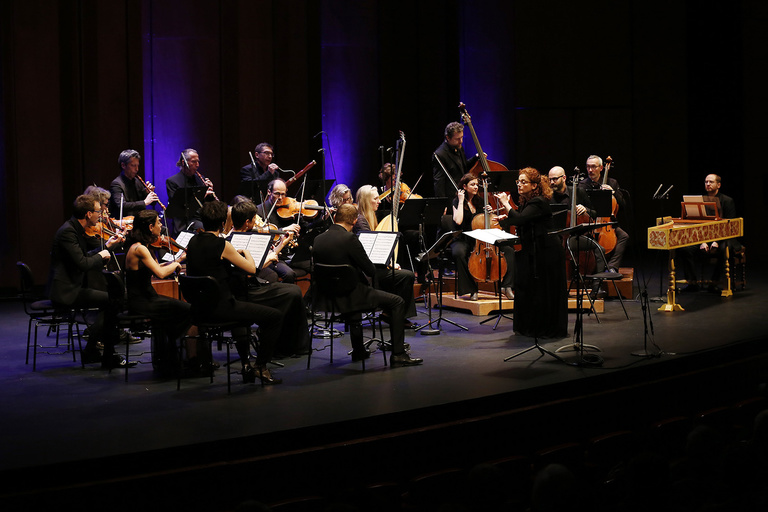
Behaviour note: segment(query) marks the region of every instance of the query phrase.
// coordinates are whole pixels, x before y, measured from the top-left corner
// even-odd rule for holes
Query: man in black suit
[[[121,211],[123,216],[134,216],[140,211],[145,209],[154,202],[158,201],[158,196],[154,193],[151,183],[146,184],[153,190],[148,190],[136,177],[138,174],[141,155],[133,149],[128,149],[121,152],[118,161],[121,168],[121,174],[110,183],[109,213],[114,218],[119,218]]]
[[[209,178],[204,181],[197,172],[200,165],[200,160],[198,152],[190,147],[182,151],[179,159],[176,164],[180,171],[166,180],[166,188],[169,206],[167,215],[173,214],[171,218],[173,223],[171,236],[177,236],[181,231],[202,229],[203,227],[199,212],[202,205],[200,198],[196,197],[194,192],[184,194],[189,189],[200,190],[205,189],[203,201],[211,201],[216,198],[212,183]],[[180,197],[174,198],[178,192]]]
[[[84,229],[97,225],[102,209],[98,199],[90,195],[81,195],[74,201],[73,216],[59,228],[54,238],[51,251],[50,298],[53,303],[63,308],[97,308],[101,310],[89,328],[90,336],[82,355],[84,364],[101,361],[104,368],[114,368],[126,365],[123,358],[114,353],[114,346],[118,339],[115,316],[117,312],[111,303],[106,291],[93,289],[88,286],[86,275],[88,271],[101,269],[110,258],[110,249],[123,241],[122,237],[114,236],[109,239],[102,250],[98,248],[89,250]],[[98,353],[97,341],[102,341],[104,348],[103,357]]]
[[[463,147],[464,126],[458,122],[451,122],[446,126],[444,134],[445,140],[434,152],[432,158],[433,175],[435,192],[435,197],[453,197],[457,191],[455,187],[463,175],[469,172],[478,159],[477,155],[467,160]],[[446,176],[446,172],[450,177]]]
[[[378,290],[368,284],[368,278],[375,279],[376,270],[357,237],[351,233],[357,217],[357,210],[353,205],[343,204],[338,209],[332,226],[324,233],[318,236],[315,240],[312,253],[315,263],[335,265],[350,265],[358,270],[359,280],[355,289],[349,296],[340,298],[339,305],[342,313],[349,313],[350,334],[353,351],[352,356],[353,362],[370,357],[370,352],[364,348],[360,311],[380,307],[389,314],[392,343],[391,367],[420,365],[424,360],[412,357],[405,351],[404,337],[405,301],[397,295]]]
[[[697,263],[702,264],[705,258],[716,257],[716,263],[713,269],[708,290],[716,294],[721,291],[717,284],[724,266],[725,260],[726,246],[732,251],[740,249],[741,243],[736,239],[730,239],[726,241],[703,243],[698,246],[689,246],[677,251],[679,264],[683,269],[688,285],[681,291],[690,292],[698,291],[699,287],[695,267]],[[722,181],[720,175],[710,174],[705,177],[705,185],[706,195],[703,197],[704,201],[713,201],[717,203],[717,215],[722,219],[737,218],[735,203],[732,198],[720,192]],[[707,214],[715,213],[708,210]]]
[[[265,182],[269,182],[279,177],[279,166],[272,162],[274,157],[274,150],[272,146],[266,142],[262,142],[255,147],[254,152],[254,156],[256,165],[254,168],[253,164],[244,165],[240,170],[240,182],[246,182],[258,181]]]

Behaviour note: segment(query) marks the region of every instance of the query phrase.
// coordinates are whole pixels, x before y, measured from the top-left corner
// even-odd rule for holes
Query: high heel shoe
[[[260,379],[263,384],[268,385],[273,385],[282,383],[282,379],[277,377],[273,376],[268,369],[261,367],[256,367],[254,370],[254,375]]]

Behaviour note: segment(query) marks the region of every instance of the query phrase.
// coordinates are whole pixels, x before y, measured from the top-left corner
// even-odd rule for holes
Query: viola
[[[282,201],[282,203],[276,207],[277,214],[282,218],[291,218],[298,214],[311,218],[317,215],[318,211],[325,211],[325,206],[319,206],[316,200],[297,201],[295,198],[285,197]]]

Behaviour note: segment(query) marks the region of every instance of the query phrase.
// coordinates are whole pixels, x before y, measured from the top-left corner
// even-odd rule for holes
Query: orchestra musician
[[[472,169],[478,159],[477,155],[467,160],[463,146],[464,126],[458,122],[451,122],[446,127],[444,133],[444,142],[433,152],[432,162],[435,197],[453,197],[456,190],[454,184],[458,186],[459,180]],[[446,177],[446,170],[450,177]]]
[[[547,178],[542,176],[536,169],[528,167],[520,170],[517,185],[520,201],[518,210],[513,209],[506,193],[496,194],[508,216],[500,221],[501,226],[516,226],[522,247],[515,259],[518,266],[516,273],[514,331],[524,336],[558,338],[567,337],[568,312],[564,248],[558,235],[550,235],[554,225],[550,205],[552,194]]]
[[[127,149],[120,153],[118,161],[122,173],[110,183],[110,192],[109,213],[112,217],[120,220],[121,210],[123,216],[133,216],[158,200],[158,197],[154,191],[154,187],[149,183],[150,190],[137,178],[141,157],[137,150]]]
[[[277,273],[283,282],[293,283],[297,276],[296,269],[309,274],[311,264],[309,248],[312,242],[312,238],[326,227],[330,212],[317,213],[313,218],[302,214],[300,221],[297,215],[286,217],[280,216],[278,209],[288,203],[286,183],[281,179],[276,179],[269,183],[268,193],[263,203],[258,206],[258,214],[264,221],[274,225],[279,229],[293,232],[298,247],[292,252],[288,249],[280,253],[280,260],[276,267]]]
[[[407,319],[416,316],[416,312],[413,288],[415,277],[414,273],[409,270],[402,269],[396,264],[394,269],[375,265],[376,279],[380,288],[385,291],[396,294],[403,299],[405,305],[404,312],[405,317],[404,327],[410,329],[417,329],[418,325]],[[362,231],[374,231],[378,226],[376,211],[381,201],[375,187],[368,185],[363,185],[357,192],[356,197],[358,208],[358,214],[353,226],[352,232],[355,236]],[[387,314],[383,314],[382,319],[389,322],[390,318]]]
[[[352,346],[352,361],[358,361],[370,357],[370,351],[364,348],[360,311],[380,307],[389,315],[392,341],[392,354],[390,358],[390,368],[422,364],[423,359],[411,357],[406,350],[404,340],[404,326],[405,304],[403,298],[395,294],[376,289],[368,284],[369,278],[375,281],[377,273],[375,267],[367,255],[359,239],[351,233],[358,215],[357,209],[352,204],[341,204],[336,213],[333,225],[324,233],[318,235],[313,246],[313,258],[316,263],[335,265],[350,265],[357,269],[360,278],[355,289],[350,296],[338,299],[341,312],[349,315],[348,319]]]
[[[411,255],[419,254],[421,248],[419,232],[417,229],[404,229],[408,227],[414,228],[415,226],[406,226],[401,224],[399,227],[402,235],[402,242],[401,247],[406,247],[407,249],[399,252],[398,263],[404,267],[415,271],[411,259]],[[407,185],[401,181],[399,193],[390,192],[382,201],[385,205],[385,209],[392,209],[393,197],[398,198],[397,203],[401,205],[408,199],[422,199],[422,196],[413,193]],[[395,173],[396,167],[390,163],[386,163],[380,171],[379,176],[385,192],[391,189],[395,186]],[[427,270],[427,262],[423,262],[423,264],[419,266],[417,279],[419,283],[424,283]]]
[[[548,174],[550,188],[552,189],[552,195],[551,204],[567,205],[569,213],[571,211],[572,203],[571,195],[573,191],[572,187],[567,186],[565,171],[560,165],[551,168]],[[605,258],[602,248],[591,235],[583,235],[569,238],[570,249],[574,252],[574,256],[578,256],[578,251],[588,251],[593,254],[595,263],[594,273],[600,273],[605,271]],[[586,222],[594,222],[596,218],[596,212],[592,207],[590,200],[585,189],[576,187],[576,203],[575,212],[578,218],[584,217]],[[590,295],[593,301],[599,297],[600,291],[600,280],[595,279],[592,284]]]
[[[82,354],[83,364],[93,363],[101,361],[102,368],[108,369],[126,366],[126,360],[114,352],[115,345],[118,341],[118,332],[116,318],[117,312],[106,291],[92,288],[87,281],[87,271],[102,269],[111,256],[109,249],[124,241],[121,235],[112,236],[105,243],[105,249],[88,249],[85,233],[86,228],[96,226],[102,211],[101,204],[93,196],[81,195],[74,200],[72,217],[61,226],[54,237],[51,252],[51,266],[49,280],[50,300],[56,305],[63,308],[74,308],[99,309],[96,314],[89,317],[89,338]],[[99,351],[98,342],[104,343],[103,355]]]
[[[279,176],[279,166],[273,162],[274,154],[274,150],[272,145],[263,141],[254,148],[255,167],[252,163],[242,167],[240,170],[240,182],[247,182],[258,181],[267,182],[271,181]]]
[[[335,212],[341,204],[354,204],[354,199],[351,191],[347,185],[339,183],[332,188],[327,199],[331,207]]]
[[[230,278],[230,286],[232,293],[236,299],[274,308],[283,312],[286,320],[282,326],[275,349],[275,358],[308,354],[309,342],[309,329],[301,290],[297,285],[278,282],[263,284],[256,279],[249,278],[246,273],[238,268],[233,268]],[[246,200],[233,205],[231,209],[231,215],[234,228],[234,232],[248,233],[253,231],[258,219],[257,208],[253,202]],[[268,258],[277,261],[277,255],[273,255]]]
[[[260,329],[259,344],[255,365],[250,364],[250,332],[237,329],[232,333],[235,338],[237,350],[241,360],[244,383],[255,382],[257,377],[265,384],[280,384],[282,380],[273,376],[266,366],[271,359],[284,319],[283,312],[270,307],[236,299],[230,287],[230,274],[232,265],[250,275],[254,275],[258,269],[249,251],[237,251],[232,244],[220,236],[227,218],[228,206],[223,202],[214,200],[204,203],[200,213],[203,231],[199,232],[190,239],[187,250],[187,274],[191,276],[210,276],[215,278],[219,286],[220,300],[210,317],[218,321],[257,323]]]
[[[198,330],[192,325],[191,308],[189,303],[170,297],[159,295],[152,285],[152,278],[165,279],[179,271],[185,258],[185,252],[180,252],[172,262],[158,263],[148,247],[160,237],[163,226],[157,212],[153,210],[142,210],[135,216],[132,229],[129,233],[125,264],[125,279],[127,292],[128,306],[131,311],[151,319],[153,331],[153,365],[162,372],[173,372],[176,367],[176,352],[177,341],[186,334],[192,337],[187,340],[187,370],[192,374],[209,373],[210,369],[198,359],[196,338]]]
[[[710,257],[716,257],[716,262],[710,279],[711,283],[708,287],[708,292],[720,293],[721,291],[718,285],[725,261],[726,247],[732,252],[741,248],[741,242],[736,238],[723,241],[715,241],[708,243],[703,243],[698,246],[689,246],[681,248],[677,252],[679,263],[683,270],[687,285],[682,292],[694,292],[700,289],[696,269],[700,265],[704,274],[704,260]],[[737,218],[736,208],[734,200],[721,192],[722,180],[718,174],[708,174],[705,178],[705,195],[702,200],[717,203],[717,215],[722,219]]]
[[[478,178],[470,173],[462,175],[458,182],[459,189],[452,203],[452,213],[453,229],[465,232],[472,231],[472,219],[477,215],[483,215],[484,204],[479,194],[479,183]],[[451,242],[451,252],[456,264],[459,295],[469,295],[469,300],[474,301],[478,299],[478,285],[469,270],[469,258],[475,246],[475,240],[469,237],[462,236]],[[501,282],[502,292],[509,300],[514,300],[515,264],[514,248],[508,245],[501,248],[507,263],[507,270]],[[492,207],[488,205],[489,212]]]
[[[603,169],[603,162],[602,158],[596,155],[590,155],[586,161],[587,177],[579,182],[578,187],[587,190],[610,190],[618,205],[619,211],[626,211],[627,205],[625,195],[616,179],[609,176],[607,182],[604,186],[601,181],[601,177]],[[620,226],[615,226],[616,240],[615,248],[607,254],[608,258],[608,267],[606,271],[617,274],[625,251],[629,242],[629,236]],[[613,222],[617,219],[612,218]]]
[[[182,213],[171,218],[172,222],[172,236],[176,237],[181,231],[202,229],[202,222],[200,218],[200,210],[202,203],[198,204],[199,199],[191,195],[185,196],[186,189],[194,187],[206,187],[203,201],[212,201],[216,198],[212,182],[208,179],[204,180],[198,170],[200,166],[200,158],[198,152],[190,147],[181,152],[181,155],[175,166],[180,170],[166,180],[166,188],[169,206],[173,203],[183,204],[184,208],[178,210]],[[175,198],[178,192],[179,197]]]

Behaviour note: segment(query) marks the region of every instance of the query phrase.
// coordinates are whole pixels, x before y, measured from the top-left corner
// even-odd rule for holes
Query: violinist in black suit
[[[458,185],[459,180],[477,163],[478,155],[474,156],[468,160],[463,149],[464,126],[458,122],[451,122],[446,127],[444,132],[445,140],[434,152],[432,158],[433,177],[436,197],[454,197],[457,190],[453,185]],[[446,171],[450,176],[450,180],[446,175]]]
[[[341,204],[336,213],[333,225],[324,233],[316,237],[312,252],[315,263],[335,265],[350,265],[358,270],[359,280],[355,289],[350,295],[339,299],[340,312],[349,314],[350,332],[353,351],[352,356],[353,361],[367,359],[371,353],[364,348],[360,311],[381,307],[390,317],[390,327],[392,339],[392,355],[390,359],[390,367],[419,365],[424,361],[419,358],[413,358],[406,352],[404,342],[405,301],[397,295],[381,291],[370,285],[368,279],[375,279],[376,270],[357,237],[351,232],[358,216],[356,207],[349,204]]]
[[[53,303],[64,308],[97,308],[101,310],[89,327],[89,339],[82,355],[83,363],[92,363],[101,360],[103,368],[113,368],[126,365],[125,360],[114,353],[114,346],[119,338],[115,319],[117,312],[110,302],[107,292],[89,287],[86,276],[89,271],[102,269],[111,256],[109,249],[123,242],[122,236],[113,236],[106,243],[104,249],[97,248],[89,250],[85,230],[94,227],[99,220],[102,208],[98,199],[90,195],[81,195],[76,198],[73,207],[73,216],[59,228],[54,238],[51,251],[51,268],[49,282],[49,296]],[[98,352],[97,344],[100,340],[104,346],[103,356]]]

